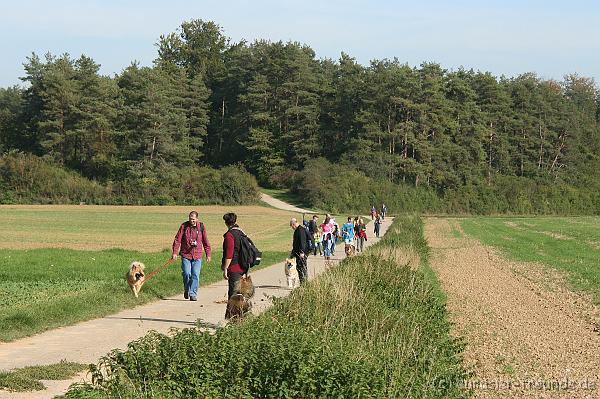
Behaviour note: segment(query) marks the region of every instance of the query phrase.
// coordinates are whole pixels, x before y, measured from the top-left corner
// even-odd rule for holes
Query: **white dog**
[[[299,277],[298,272],[296,266],[296,259],[294,258],[288,259],[287,258],[285,262],[285,274],[287,279],[288,287],[289,289],[295,288],[299,286]]]

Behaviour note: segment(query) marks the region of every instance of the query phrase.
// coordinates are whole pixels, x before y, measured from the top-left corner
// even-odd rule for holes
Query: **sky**
[[[199,19],[216,22],[232,41],[263,39],[274,41],[296,41],[310,46],[319,58],[338,59],[343,51],[365,66],[373,59],[395,58],[414,67],[424,62],[437,62],[450,71],[462,67],[510,77],[533,71],[543,79],[562,80],[564,75],[574,73],[600,81],[600,2],[592,0],[548,1],[530,0],[478,1],[454,0],[390,1],[378,0],[319,0],[288,1],[284,0],[159,1],[153,0],[0,0],[0,88],[21,84],[20,77],[24,76],[23,64],[32,52],[42,55],[48,52],[57,55],[69,53],[73,59],[85,54],[101,65],[100,73],[111,76],[119,73],[134,61],[150,66],[157,55],[156,43],[161,34],[174,33],[184,20]]]

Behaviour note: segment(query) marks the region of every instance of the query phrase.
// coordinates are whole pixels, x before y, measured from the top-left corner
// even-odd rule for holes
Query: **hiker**
[[[203,223],[198,220],[198,213],[195,211],[191,211],[186,222],[182,223],[176,235],[172,245],[172,259],[176,260],[179,254],[182,258],[182,273],[184,292],[184,298],[196,302],[199,283],[200,273],[202,266],[202,253],[204,248],[207,263],[211,262],[211,249],[206,230]]]
[[[331,251],[331,255],[335,257],[335,252],[336,244],[340,235],[340,231],[338,223],[337,223],[333,217],[331,217],[330,222],[332,226],[332,230]]]
[[[290,221],[290,227],[294,230],[293,237],[292,249],[290,257],[296,257],[296,267],[299,276],[300,284],[304,284],[308,277],[307,264],[307,259],[309,251],[308,236],[308,230],[307,230],[299,224],[296,218],[292,218]]]
[[[314,250],[314,256],[318,255],[317,254],[317,249],[319,253],[319,256],[323,256],[323,249],[321,232],[319,228],[318,227],[314,235],[314,241],[315,245]]]
[[[385,217],[387,213],[387,208],[385,204],[383,203],[382,202],[381,211],[381,216],[382,220],[385,220]]]
[[[381,223],[382,223],[380,215],[376,215],[376,217],[374,223],[374,232],[376,237],[379,238],[380,230]]]
[[[370,212],[371,216],[371,219],[374,220],[376,215],[377,215],[377,211],[375,205],[372,205],[371,208]]]
[[[333,226],[330,221],[330,217],[331,216],[327,215],[323,223],[319,226],[322,233],[322,237],[323,253],[326,261],[331,259],[331,250],[333,238]]]
[[[364,243],[367,239],[366,230],[366,226],[362,218],[359,218],[355,228],[355,230],[357,238],[357,248],[358,252],[362,252],[364,248]]]
[[[319,251],[319,255],[322,256],[322,251],[321,236],[318,225],[318,215],[313,215],[308,227],[309,231],[313,238],[314,246],[313,255],[316,256],[317,254],[317,250]]]
[[[246,272],[241,266],[238,260],[240,245],[239,227],[237,224],[237,215],[234,213],[227,213],[222,216],[227,229],[226,233],[224,234],[222,263],[221,267],[224,279],[228,281],[228,300],[232,296],[235,284]]]
[[[348,216],[347,221],[342,227],[343,240],[344,240],[345,248],[345,252],[347,255],[352,252],[350,247],[354,246],[353,245],[354,235],[354,224],[352,221],[352,217]]]

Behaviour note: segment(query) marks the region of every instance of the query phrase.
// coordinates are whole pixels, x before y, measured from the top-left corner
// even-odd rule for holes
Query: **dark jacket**
[[[298,256],[301,252],[306,254],[307,242],[307,230],[301,225],[295,229],[293,236],[293,247],[292,251],[293,255]]]
[[[244,271],[239,263],[238,257],[241,243],[240,238],[241,231],[239,229],[238,225],[236,224],[229,229],[224,235],[222,264],[224,265],[225,259],[231,259],[231,262],[228,268],[228,272],[234,272],[243,273]]]
[[[311,219],[309,222],[308,229],[311,234],[316,234],[318,229],[317,223],[313,220]]]

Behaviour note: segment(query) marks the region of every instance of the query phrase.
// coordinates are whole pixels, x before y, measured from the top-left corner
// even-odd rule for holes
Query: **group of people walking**
[[[327,260],[331,259],[335,254],[336,244],[340,239],[344,241],[345,249],[352,245],[358,252],[364,251],[364,242],[367,241],[366,226],[362,217],[358,216],[353,218],[349,216],[346,223],[340,228],[338,224],[330,214],[326,214],[324,221],[319,225],[319,215],[313,215],[310,221],[305,222],[305,226],[312,237],[315,243],[312,255],[316,256],[317,252]],[[373,205],[371,213],[374,222],[374,235],[379,238],[381,224],[387,212],[387,207],[382,203],[381,212],[377,211]]]
[[[205,227],[198,219],[198,214],[195,210],[188,214],[188,221],[181,224],[172,244],[172,259],[175,260],[181,254],[182,261],[183,297],[192,301],[196,301],[202,264],[203,248],[205,253],[207,263],[211,262],[211,247]],[[237,215],[233,213],[226,213],[223,218],[227,230],[223,236],[223,254],[221,265],[224,279],[228,280],[228,299],[232,295],[235,285],[247,271],[241,265],[239,259],[241,243],[241,237],[244,233],[237,224]]]
[[[294,231],[293,235],[291,256],[296,258],[296,265],[301,285],[308,279],[308,269],[307,260],[310,253],[316,256],[317,252],[328,261],[334,255],[338,239],[343,239],[347,251],[350,245],[360,252],[364,250],[364,243],[367,239],[366,225],[361,217],[357,216],[353,218],[349,216],[346,223],[341,228],[332,216],[327,214],[323,222],[319,224],[319,215],[313,215],[311,220],[302,224],[295,218],[291,219],[290,226]],[[188,220],[181,224],[175,236],[172,246],[172,260],[176,260],[180,255],[182,260],[183,297],[192,301],[197,300],[199,282],[204,250],[207,264],[211,262],[211,247],[204,224],[198,220],[198,212],[193,211],[188,214]],[[247,271],[240,264],[239,259],[242,231],[237,224],[237,215],[233,213],[226,213],[223,218],[227,230],[223,236],[223,254],[221,265],[224,279],[228,280],[228,298],[230,298],[235,285]],[[373,206],[371,210],[371,216],[374,221],[374,233],[378,238],[381,223],[385,216],[387,209],[383,203],[380,213]]]

